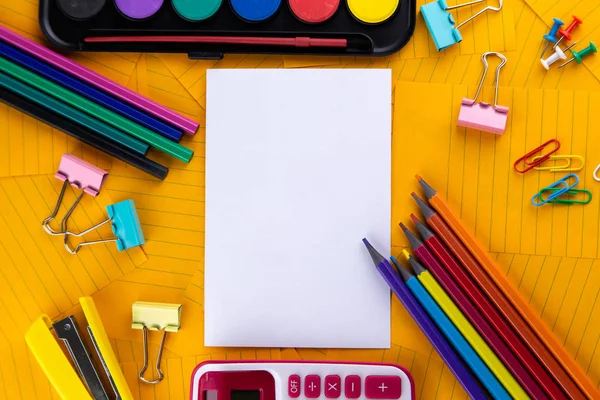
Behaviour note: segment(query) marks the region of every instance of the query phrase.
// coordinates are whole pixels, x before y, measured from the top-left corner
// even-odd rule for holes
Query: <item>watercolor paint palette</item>
[[[226,53],[260,53],[346,55],[387,55],[397,51],[408,42],[414,30],[416,11],[416,0],[40,0],[40,22],[42,30],[49,40],[63,49],[79,51],[176,52],[189,54],[191,58],[220,58]]]

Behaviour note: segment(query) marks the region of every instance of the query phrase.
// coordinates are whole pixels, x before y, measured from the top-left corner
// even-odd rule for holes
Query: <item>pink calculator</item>
[[[397,365],[390,364],[327,362],[282,361],[208,361],[198,365],[192,374],[190,400],[280,400],[303,399],[365,399],[388,400],[415,400],[414,385],[412,377],[407,370]]]

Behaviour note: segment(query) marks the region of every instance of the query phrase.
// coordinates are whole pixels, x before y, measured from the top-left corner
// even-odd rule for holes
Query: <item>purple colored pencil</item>
[[[366,239],[362,239],[378,271],[394,293],[400,300],[434,347],[440,356],[456,377],[472,400],[487,399],[487,397],[479,385],[477,380],[472,374],[469,369],[451,346],[403,281],[414,278],[412,274],[403,268],[399,269],[402,279],[398,274],[395,269],[388,260],[381,255]]]
[[[5,27],[0,25],[0,39],[74,76],[85,81],[94,86],[122,100],[127,102],[156,117],[179,128],[188,133],[195,134],[199,126],[196,122],[177,113],[169,109],[94,72],[56,53],[51,50],[28,39],[16,33]]]

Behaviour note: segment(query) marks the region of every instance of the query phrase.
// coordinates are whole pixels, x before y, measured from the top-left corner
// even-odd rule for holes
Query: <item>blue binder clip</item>
[[[115,242],[119,251],[126,250],[133,247],[143,245],[145,241],[135,204],[133,200],[126,200],[107,207],[108,219],[80,233],[65,232],[64,241],[65,247],[69,253],[76,254],[82,247],[95,244]],[[98,228],[110,222],[113,233],[117,237],[109,239],[105,239],[80,243],[77,247],[71,248],[68,241],[69,236],[81,237],[90,232]]]
[[[420,7],[421,12],[438,51],[443,50],[462,41],[462,36],[458,30],[463,26],[488,10],[497,11],[501,10],[503,6],[503,0],[499,0],[499,7],[488,6],[478,12],[457,26],[455,26],[455,21],[453,15],[447,11],[464,7],[483,2],[483,0],[477,0],[466,3],[448,7],[446,0],[438,0],[434,2],[426,4]]]

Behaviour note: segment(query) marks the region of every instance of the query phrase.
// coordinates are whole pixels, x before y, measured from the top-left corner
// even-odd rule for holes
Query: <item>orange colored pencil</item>
[[[436,231],[435,225],[447,224],[478,262],[478,266],[482,268],[495,285],[486,285],[484,289],[490,298],[504,314],[513,327],[523,338],[538,357],[545,356],[541,360],[549,369],[549,371],[568,394],[574,398],[600,399],[600,392],[540,318],[528,304],[521,294],[495,264],[488,254],[462,224],[459,218],[455,216],[447,204],[436,191],[419,176],[416,176],[431,206],[437,211],[438,215],[428,218],[428,223],[432,218],[432,228]],[[564,376],[566,370],[568,375],[566,380]],[[483,279],[487,275],[481,274]],[[562,366],[558,365],[557,360]]]

